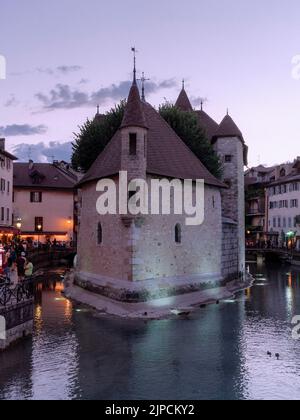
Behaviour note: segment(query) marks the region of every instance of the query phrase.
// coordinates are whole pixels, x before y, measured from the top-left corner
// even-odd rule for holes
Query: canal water
[[[188,319],[176,319],[149,322],[120,320],[98,315],[92,311],[74,305],[63,297],[61,283],[47,282],[35,310],[35,332],[33,337],[15,346],[0,356],[0,399],[209,399],[300,399],[300,342],[292,339],[292,317],[300,313],[300,270],[278,267],[260,267],[252,266],[252,270],[257,279],[253,288],[238,295],[236,300],[230,300],[199,310]],[[276,352],[281,355],[278,361],[275,356]],[[271,352],[272,358],[266,353]]]

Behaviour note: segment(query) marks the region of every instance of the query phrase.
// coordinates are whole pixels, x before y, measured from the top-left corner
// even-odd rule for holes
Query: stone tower
[[[137,191],[137,187],[141,187],[134,180],[146,180],[147,160],[147,140],[148,128],[136,79],[136,72],[134,68],[133,83],[129,93],[122,123],[120,128],[121,138],[121,170],[127,173],[127,178],[129,185],[128,199],[130,200],[132,195]],[[127,278],[130,282],[138,279],[144,263],[137,257],[137,247],[140,240],[141,230],[140,221],[142,219],[129,213],[121,217],[123,224],[127,229],[126,233],[127,239],[127,255],[124,261],[124,266],[128,267]],[[128,194],[123,185],[121,194]]]
[[[121,141],[122,145],[121,156],[121,165],[122,171],[127,171],[128,175],[128,180],[130,181],[136,178],[145,179],[146,177],[147,155],[147,135],[148,129],[138,88],[134,71],[134,78],[132,86],[130,90],[121,127]]]
[[[240,273],[245,271],[245,210],[244,187],[244,165],[247,165],[247,149],[241,132],[231,117],[227,114],[221,123],[216,133],[213,138],[213,144],[216,151],[220,157],[223,165],[223,182],[229,187],[222,191],[222,196],[223,218],[235,222],[237,227],[238,245],[238,265]]]

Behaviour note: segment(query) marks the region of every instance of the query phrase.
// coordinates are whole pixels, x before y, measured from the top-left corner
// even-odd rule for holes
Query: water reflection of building
[[[247,370],[247,399],[292,399],[297,394],[296,390],[300,383],[295,382],[295,378],[299,377],[300,369],[294,360],[299,360],[300,355],[298,343],[292,339],[292,329],[291,320],[294,315],[300,313],[300,271],[290,271],[289,267],[274,266],[270,269],[263,268],[256,272],[257,280],[251,291],[251,298],[246,305],[246,317],[241,330],[241,338],[244,344],[244,363]],[[275,353],[280,353],[280,364],[276,361]],[[272,352],[272,357],[267,356],[267,352]],[[293,376],[294,380],[290,380]]]
[[[72,321],[72,305],[58,293],[52,291],[43,291],[43,296],[42,305],[37,306],[35,315],[36,331],[33,338],[31,379],[32,385],[32,399],[72,399],[76,393],[76,382],[78,363],[78,345]]]
[[[80,343],[79,366],[79,386],[83,398],[104,399],[191,399],[224,398],[234,399],[243,397],[243,390],[238,384],[242,382],[241,377],[244,371],[239,333],[243,319],[243,307],[239,304],[219,306],[221,307],[210,307],[196,315],[193,319],[187,320],[181,319],[149,322],[91,318],[83,313],[76,314],[75,318],[77,339]]]
[[[12,347],[8,351],[0,353],[0,400],[23,400],[32,398],[32,379],[31,375],[32,357],[31,359],[32,351],[32,341],[30,337],[20,345],[16,345]]]
[[[134,398],[132,387],[132,373],[134,368],[135,358],[134,342],[143,341],[148,326],[143,321],[131,322],[124,322],[124,320],[93,317],[89,314],[75,311],[73,320],[76,325],[76,335],[77,339],[80,344],[78,356],[78,387],[82,399],[100,399],[105,400],[116,399],[114,400]],[[145,381],[150,380],[145,377]]]

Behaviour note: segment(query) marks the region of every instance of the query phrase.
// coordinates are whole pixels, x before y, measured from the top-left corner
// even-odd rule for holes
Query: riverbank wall
[[[12,303],[7,306],[3,307],[0,306],[0,352],[6,349],[14,343],[32,334],[33,330],[34,306],[33,298],[19,303]]]
[[[65,278],[65,296],[79,304],[83,304],[92,307],[100,313],[123,318],[143,319],[147,320],[162,319],[166,319],[173,316],[174,312],[181,313],[190,313],[205,305],[217,303],[221,300],[232,298],[237,292],[251,287],[254,279],[251,275],[247,274],[243,280],[237,280],[218,287],[211,288],[185,289],[185,293],[170,296],[169,295],[154,299],[153,298],[146,301],[134,300],[129,301],[128,298],[122,301],[113,299],[114,293],[109,297],[107,293],[103,294],[101,289],[90,284],[85,284],[83,286],[77,282],[75,273],[71,270]]]

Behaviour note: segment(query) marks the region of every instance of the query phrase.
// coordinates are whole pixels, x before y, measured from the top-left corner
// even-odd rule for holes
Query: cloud
[[[84,78],[82,78],[78,83],[79,85],[83,85],[89,83],[89,80]]]
[[[90,98],[88,94],[75,89],[73,90],[67,85],[57,84],[55,88],[51,90],[48,95],[41,93],[36,94],[35,97],[42,103],[44,111],[45,110],[51,111],[57,109],[68,109],[79,108],[85,106],[90,105]]]
[[[42,103],[43,110],[50,111],[58,109],[71,109],[85,107],[93,107],[96,105],[103,105],[110,101],[117,101],[126,98],[132,83],[131,81],[123,81],[118,84],[114,84],[91,93],[84,92],[80,90],[72,88],[66,84],[57,84],[48,94],[38,93],[34,96]],[[157,83],[153,82],[148,82],[146,86],[146,94],[152,94],[164,89],[170,89],[176,87],[178,83],[173,79],[168,79]]]
[[[81,66],[77,65],[63,65],[53,68],[38,68],[35,70],[39,73],[51,75],[60,74],[66,75],[75,72],[79,71],[83,68]]]
[[[13,149],[13,153],[18,157],[20,162],[26,162],[31,159],[38,163],[51,163],[55,160],[63,161],[69,162],[71,157],[72,151],[72,142],[63,142],[53,141],[48,144],[41,142],[37,144],[33,145],[29,145],[25,143],[22,143],[18,145]]]
[[[20,125],[16,124],[12,124],[14,125],[0,126],[0,135],[8,137],[13,136],[26,136],[40,134],[44,134],[46,133],[48,129],[45,125],[33,126],[26,124]]]
[[[33,70],[29,70],[21,72],[14,72],[10,73],[10,76],[21,76],[28,75],[36,73],[50,75],[67,75],[82,70],[82,67],[78,65],[59,65],[61,66],[53,67],[54,68],[48,67],[38,67]]]
[[[14,107],[19,105],[19,102],[14,95],[11,95],[9,98],[4,104],[5,107]]]
[[[208,99],[203,97],[192,97],[190,98],[191,104],[195,107],[199,107],[204,104],[208,102]]]

